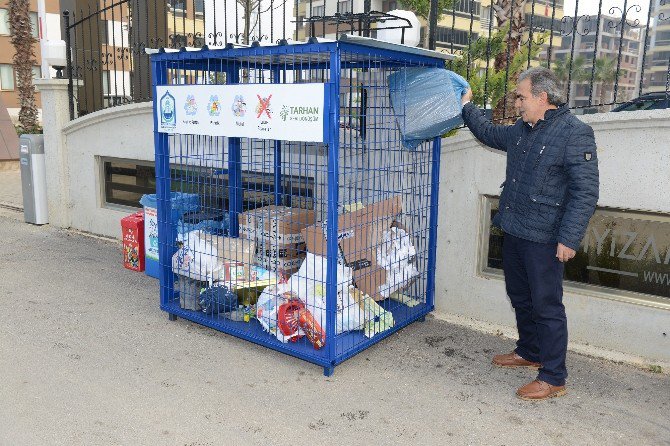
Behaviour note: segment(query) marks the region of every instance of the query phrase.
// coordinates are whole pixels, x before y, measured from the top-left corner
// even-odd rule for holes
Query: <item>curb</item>
[[[568,347],[568,351],[592,358],[605,360],[616,363],[629,365],[648,372],[657,374],[670,375],[670,363],[655,360],[622,352],[615,351],[600,347],[573,342],[569,342]],[[467,317],[449,313],[442,313],[435,311],[434,313],[435,319],[472,329],[480,332],[503,337],[514,340],[517,340],[517,333],[515,328],[481,321]]]

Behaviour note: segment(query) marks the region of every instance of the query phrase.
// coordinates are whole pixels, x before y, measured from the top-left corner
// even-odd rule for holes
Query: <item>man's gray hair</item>
[[[559,84],[559,81],[556,75],[549,69],[542,67],[533,67],[523,72],[519,75],[518,82],[529,79],[531,84],[531,91],[534,96],[537,96],[543,92],[547,93],[549,103],[557,106],[561,105],[565,102],[564,99],[562,89]]]

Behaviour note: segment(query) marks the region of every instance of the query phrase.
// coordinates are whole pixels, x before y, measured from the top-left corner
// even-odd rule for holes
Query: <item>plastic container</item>
[[[144,194],[139,203],[144,207],[144,235],[145,257],[145,273],[150,276],[155,278],[159,278],[159,253],[158,230],[157,203],[157,198],[156,194]],[[178,192],[171,192],[171,233],[168,238],[171,242],[170,259],[177,249],[176,242],[178,231],[179,221],[184,214],[191,212],[195,212],[199,210],[199,196],[196,194],[189,194]]]

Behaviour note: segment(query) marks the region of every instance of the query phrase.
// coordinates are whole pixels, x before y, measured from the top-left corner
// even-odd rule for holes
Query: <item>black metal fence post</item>
[[[437,23],[437,18],[439,9],[438,6],[438,0],[430,0],[429,24],[428,28],[428,32],[429,36],[428,45],[429,49],[434,50],[436,49]]]
[[[65,28],[66,56],[66,60],[68,77],[68,94],[69,112],[70,120],[74,120],[74,91],[73,84],[72,61],[72,56],[70,32],[70,22],[69,11],[65,10],[63,13]]]
[[[576,0],[573,8],[566,11],[562,0],[528,0],[521,12],[517,3],[511,3],[512,10],[496,10],[499,2],[488,3],[480,0],[454,0],[446,10],[440,10],[438,0],[429,0],[427,35],[422,32],[422,41],[430,49],[451,53],[457,57],[447,65],[470,79],[476,76],[483,90],[477,94],[477,103],[489,109],[505,101],[505,92],[513,87],[519,68],[511,69],[516,51],[529,51],[523,67],[539,64],[562,70],[561,81],[574,110],[605,111],[615,104],[629,100],[632,92],[639,96],[652,89],[665,91],[670,96],[670,69],[660,69],[668,58],[652,36],[658,32],[651,25],[668,23],[667,0],[654,1],[637,17],[642,10],[637,0],[617,0],[619,6],[610,7],[602,0],[591,0],[599,9],[580,15],[580,4],[592,4],[586,0]],[[281,26],[283,38],[303,41],[310,37],[338,37],[340,32],[370,36],[392,17],[388,12],[396,7],[396,1],[384,1],[379,12],[371,0],[364,0],[354,9],[354,0],[326,0],[322,3],[311,0],[289,0],[288,4],[270,0],[269,7],[258,0],[216,0],[205,15],[204,3],[199,0],[104,0],[86,14],[83,9],[64,11],[65,39],[69,50],[67,56],[69,106],[71,118],[112,106],[151,100],[151,91],[145,84],[151,73],[145,48],[215,45],[256,40],[276,40]],[[515,27],[502,34],[495,20],[508,14]],[[294,36],[285,35],[289,11],[294,13]],[[253,24],[243,22],[244,8],[253,8]],[[603,59],[615,60],[614,67],[604,64]],[[80,78],[84,80],[84,88],[73,82]],[[403,34],[411,24],[406,25],[398,26]],[[539,56],[534,55],[535,45],[540,45]],[[518,44],[513,52],[507,41]],[[187,72],[184,76],[198,76]]]

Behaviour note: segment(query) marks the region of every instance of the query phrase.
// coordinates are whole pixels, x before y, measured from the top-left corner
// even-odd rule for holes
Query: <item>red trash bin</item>
[[[134,214],[130,215],[121,219],[124,267],[131,270],[141,272],[145,270],[144,230],[144,221],[143,210]]]

